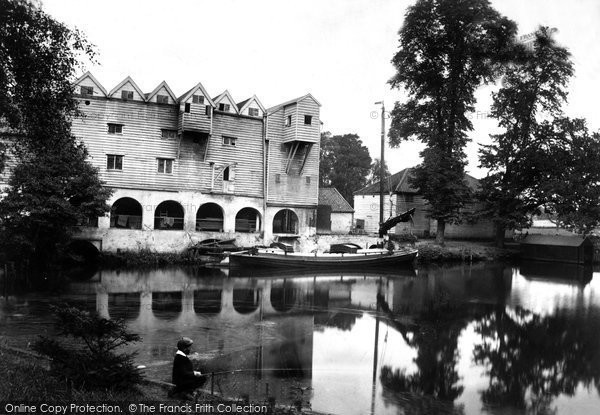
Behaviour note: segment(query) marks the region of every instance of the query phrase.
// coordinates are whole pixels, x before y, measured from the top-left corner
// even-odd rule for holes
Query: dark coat
[[[192,391],[197,388],[202,386],[206,380],[204,376],[199,377],[194,374],[194,369],[192,364],[188,357],[176,353],[174,360],[172,374],[172,381],[176,386],[176,391]]]

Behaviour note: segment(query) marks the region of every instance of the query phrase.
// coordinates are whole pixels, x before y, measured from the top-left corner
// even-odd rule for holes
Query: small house
[[[571,236],[553,235],[529,235],[521,241],[520,248],[521,258],[531,260],[547,261],[571,263],[584,264],[590,264],[593,260],[594,250],[593,243],[587,238],[576,235]]]
[[[354,212],[353,208],[339,192],[336,188],[320,188],[319,192],[317,216],[317,233],[348,234],[353,226]]]

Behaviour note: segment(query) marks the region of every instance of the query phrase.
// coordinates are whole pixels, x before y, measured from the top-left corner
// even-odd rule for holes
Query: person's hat
[[[187,337],[183,337],[178,341],[177,346],[177,348],[180,349],[186,348],[191,346],[193,344],[193,340]]]

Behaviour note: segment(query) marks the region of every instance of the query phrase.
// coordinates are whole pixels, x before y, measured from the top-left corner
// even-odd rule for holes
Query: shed
[[[317,217],[317,232],[320,233],[348,234],[352,228],[353,222],[354,210],[352,207],[339,192],[336,188],[319,188],[319,193]]]
[[[585,264],[592,263],[594,249],[593,244],[589,239],[575,235],[571,236],[549,235],[529,235],[521,241],[520,250],[521,258],[525,259],[545,261]]]

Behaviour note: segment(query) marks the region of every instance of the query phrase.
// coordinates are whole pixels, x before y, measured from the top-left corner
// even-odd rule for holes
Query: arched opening
[[[258,307],[259,294],[258,290],[252,289],[233,289],[233,306],[236,311],[242,314],[247,314],[255,311]]]
[[[273,233],[296,234],[298,233],[298,217],[293,211],[288,209],[278,211],[273,220]]]
[[[136,200],[129,197],[123,197],[114,202],[111,208],[110,215],[110,227],[113,228],[142,229],[142,205]]]
[[[243,208],[237,213],[235,223],[235,232],[259,232],[261,228],[260,219],[260,213],[256,209],[250,208]]]
[[[196,231],[212,231],[223,232],[223,209],[218,205],[214,203],[206,203],[201,206],[198,210],[196,216]]]
[[[292,284],[287,281],[282,282],[284,283],[274,283],[271,288],[270,297],[271,305],[276,311],[281,312],[287,312],[291,310],[296,303],[297,296],[296,294],[297,288]]]
[[[161,203],[156,207],[155,214],[154,229],[167,230],[183,230],[184,224],[184,211],[182,206],[177,202],[169,200]]]
[[[174,319],[182,310],[182,291],[177,291],[173,292],[152,292],[152,311],[157,318],[168,320]]]
[[[217,314],[221,312],[221,303],[222,291],[214,289],[205,289],[201,290],[194,290],[194,311],[199,314]]]

